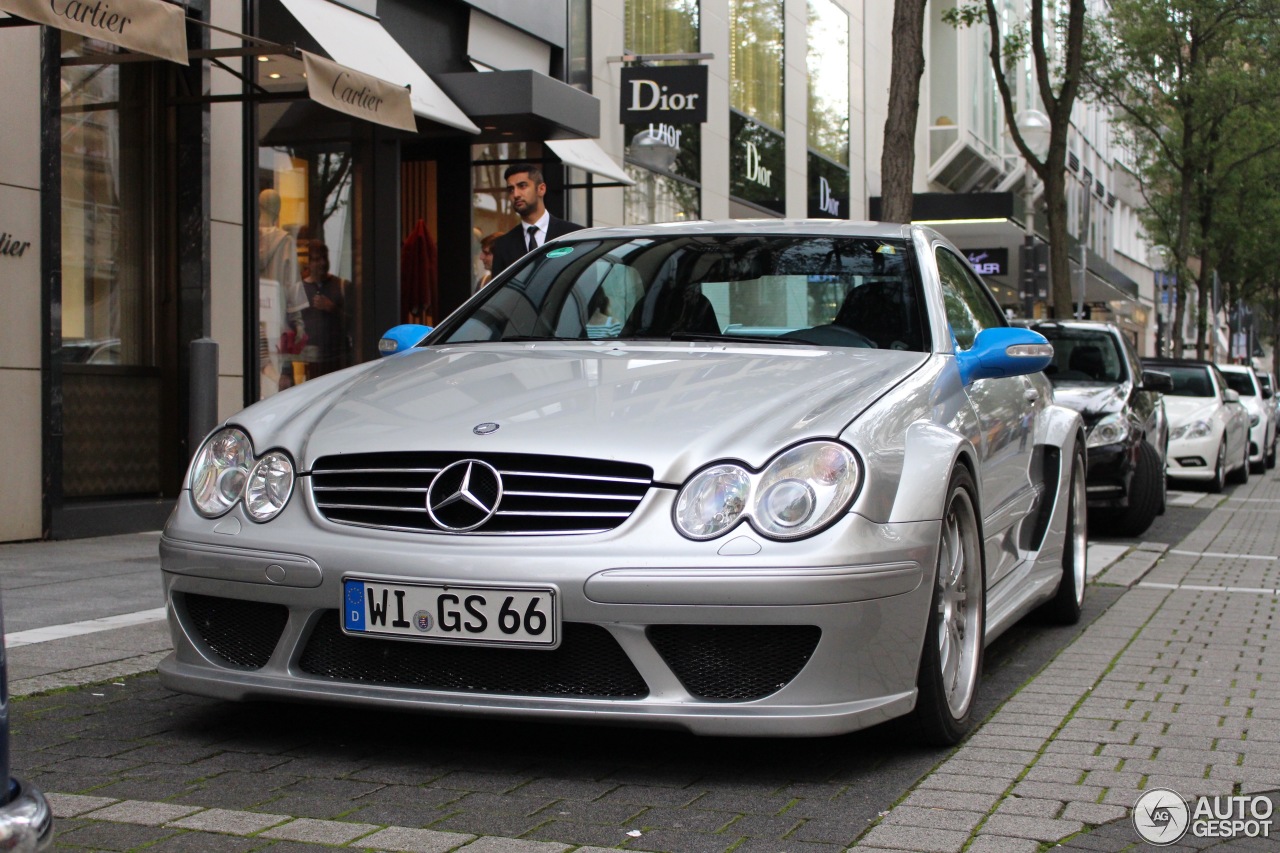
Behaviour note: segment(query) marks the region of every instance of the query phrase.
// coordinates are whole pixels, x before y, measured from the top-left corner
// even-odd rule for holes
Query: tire
[[[1167,500],[1168,484],[1167,467],[1168,449],[1166,443],[1160,466],[1160,478],[1158,515],[1164,515],[1167,509]]]
[[[1085,480],[1085,466],[1083,454],[1077,451],[1073,462],[1071,480],[1068,493],[1067,524],[1063,543],[1062,574],[1056,595],[1042,606],[1041,613],[1046,619],[1057,624],[1070,625],[1078,623],[1082,611],[1087,583],[1087,555],[1088,535],[1087,494]],[[1154,507],[1154,493],[1150,501]],[[1143,448],[1150,448],[1144,441]],[[1154,458],[1155,453],[1152,448],[1151,453]]]
[[[1140,443],[1136,469],[1131,480],[1127,507],[1099,528],[1123,537],[1136,537],[1148,529],[1156,516],[1161,512],[1164,501],[1164,475],[1159,453],[1145,440]]]
[[[1243,452],[1243,460],[1241,466],[1234,471],[1227,477],[1227,481],[1234,484],[1241,485],[1247,484],[1249,480],[1251,467],[1249,459],[1249,448],[1247,438]]]
[[[913,715],[923,741],[934,746],[951,746],[963,738],[972,725],[975,700],[981,675],[985,625],[985,575],[982,559],[982,544],[973,479],[965,468],[957,468],[951,477],[943,519],[931,602],[917,679],[918,695]]]
[[[1275,468],[1277,459],[1276,450],[1276,444],[1274,440],[1264,458],[1264,463],[1265,469],[1270,470]]]
[[[1225,437],[1218,450],[1214,474],[1214,479],[1207,484],[1207,491],[1214,494],[1221,493],[1225,487],[1226,479],[1226,448]]]

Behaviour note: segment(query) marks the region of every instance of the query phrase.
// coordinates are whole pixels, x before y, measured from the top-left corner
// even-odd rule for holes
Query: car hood
[[[1216,398],[1188,397],[1165,395],[1164,399],[1169,423],[1171,427],[1177,427],[1196,420],[1209,420],[1221,404]]]
[[[473,344],[421,348],[309,382],[247,409],[231,420],[247,429],[258,451],[280,445],[293,453],[303,471],[326,455],[387,450],[447,450],[465,453],[512,452],[565,455],[635,462],[652,466],[657,481],[677,481],[713,459],[735,458],[757,467],[782,448],[810,437],[836,437],[859,413],[929,359],[928,354],[880,350],[738,345],[611,342],[607,344]],[[479,424],[497,424],[492,433],[477,435]]]
[[[1119,384],[1065,384],[1054,386],[1054,401],[1079,412],[1087,423],[1092,423],[1104,415],[1123,410],[1127,394],[1126,386]]]

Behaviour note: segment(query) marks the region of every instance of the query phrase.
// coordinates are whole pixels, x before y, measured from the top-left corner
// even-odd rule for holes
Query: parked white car
[[[1249,455],[1251,468],[1254,473],[1261,473],[1267,469],[1276,467],[1276,453],[1277,412],[1253,368],[1245,365],[1218,364],[1229,387],[1240,395],[1240,401],[1248,411],[1250,420]]]
[[[1242,484],[1249,479],[1249,415],[1236,391],[1231,389],[1217,366],[1210,362],[1185,359],[1142,359],[1146,369],[1168,374],[1173,380],[1173,391],[1165,394],[1165,405],[1170,427],[1170,436],[1167,461],[1167,474],[1171,479],[1205,482],[1210,492],[1220,492],[1228,480]]]

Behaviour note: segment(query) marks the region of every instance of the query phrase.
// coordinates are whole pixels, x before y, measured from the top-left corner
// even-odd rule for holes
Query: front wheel
[[[1242,456],[1242,464],[1227,477],[1227,481],[1234,484],[1243,485],[1248,483],[1251,470],[1251,464],[1249,458],[1249,442],[1247,434],[1246,436]]]
[[[1127,537],[1137,537],[1149,528],[1157,514],[1163,511],[1165,502],[1164,487],[1165,476],[1158,451],[1144,440],[1139,443],[1136,466],[1130,482],[1127,507],[1106,521],[1105,525],[1098,525],[1099,530]]]
[[[1218,449],[1213,479],[1208,484],[1207,490],[1214,494],[1221,493],[1225,487],[1226,481],[1226,444],[1225,437]]]
[[[1087,580],[1087,552],[1088,538],[1087,497],[1084,456],[1077,450],[1072,463],[1071,481],[1068,494],[1067,521],[1063,545],[1062,574],[1056,594],[1042,608],[1044,615],[1053,622],[1066,625],[1075,624],[1079,621],[1083,606]]]
[[[965,735],[972,723],[973,706],[979,684],[984,643],[985,615],[985,577],[982,562],[981,539],[975,502],[976,488],[967,469],[959,468],[952,475],[941,529],[933,594],[917,679],[918,695],[914,715],[924,741],[937,746],[954,745]]]

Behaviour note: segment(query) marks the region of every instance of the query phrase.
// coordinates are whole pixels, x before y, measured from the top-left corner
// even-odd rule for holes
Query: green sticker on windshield
[[[881,244],[877,249],[877,253],[888,254],[892,255],[896,254],[896,250],[894,246],[889,245],[885,244]]]
[[[574,250],[574,247],[560,247],[552,250],[547,253],[547,258],[556,258],[571,254]]]

